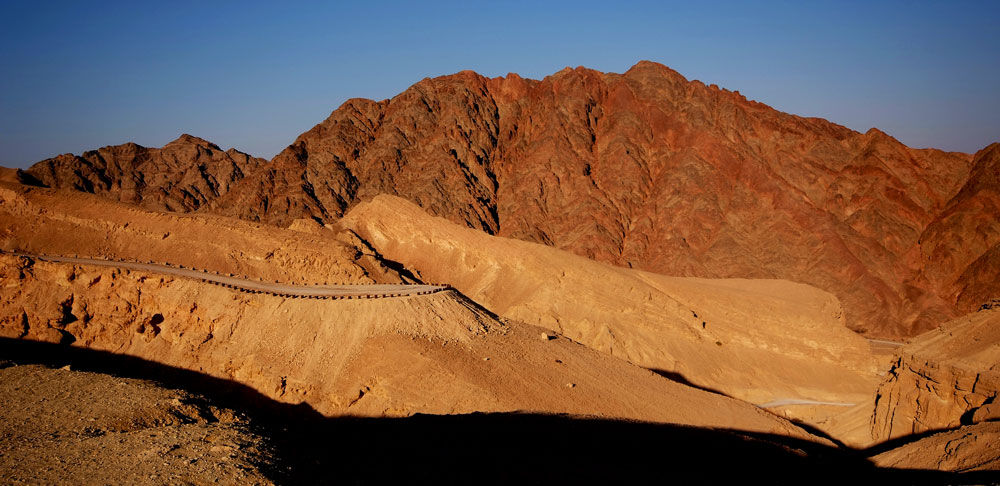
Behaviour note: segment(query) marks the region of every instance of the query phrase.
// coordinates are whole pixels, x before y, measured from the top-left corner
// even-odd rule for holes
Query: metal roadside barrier
[[[136,265],[146,265],[198,272],[203,275],[195,278],[202,282],[249,294],[267,294],[292,299],[336,300],[343,299],[375,299],[427,295],[453,289],[449,284],[413,284],[436,287],[431,289],[381,293],[362,292],[353,294],[335,295],[324,295],[316,292],[311,287],[331,286],[329,282],[321,282],[297,284],[288,284],[294,287],[299,285],[304,291],[280,292],[249,288],[238,283],[223,282],[216,278],[236,278],[249,281],[253,280],[262,283],[271,282],[260,277],[238,276],[231,272],[227,273],[167,262],[159,262],[127,257],[114,259],[105,256],[89,258],[84,256],[83,260],[87,260],[105,262],[113,267],[117,263],[124,267],[124,274],[130,274],[130,267]],[[11,254],[51,261],[74,259],[81,259],[80,254],[74,253],[72,257],[35,254],[0,248],[0,254]],[[356,284],[333,283],[332,286],[347,287],[340,291],[347,291]],[[274,279],[274,284],[281,284],[280,279]],[[306,277],[298,277],[304,282]],[[105,263],[95,263],[101,266]]]

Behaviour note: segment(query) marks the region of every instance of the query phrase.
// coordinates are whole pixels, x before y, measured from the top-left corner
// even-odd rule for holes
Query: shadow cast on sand
[[[268,398],[245,385],[136,358],[69,346],[0,338],[0,359],[57,366],[69,364],[75,369],[157,381],[169,387],[181,388],[206,395],[213,403],[245,412],[272,447],[279,462],[264,466],[264,472],[281,484],[404,484],[441,483],[486,484],[703,483],[712,484],[738,482],[798,483],[887,482],[891,484],[980,484],[1000,481],[994,473],[951,474],[933,471],[878,469],[867,460],[865,451],[853,451],[782,436],[750,432],[592,418],[520,413],[478,413],[463,415],[418,415],[406,418],[324,417],[307,405],[284,404]]]

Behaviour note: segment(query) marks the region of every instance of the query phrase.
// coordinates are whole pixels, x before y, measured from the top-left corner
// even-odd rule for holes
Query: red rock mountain
[[[732,92],[690,80],[662,65],[642,61],[623,74],[568,68],[540,81],[512,75],[490,79],[469,71],[421,81],[388,101],[349,100],[278,155],[214,198],[201,210],[284,226],[301,217],[333,222],[357,202],[384,193],[405,197],[436,215],[491,233],[542,243],[613,264],[677,276],[781,278],[810,284],[835,293],[843,302],[849,326],[874,335],[895,336],[912,335],[935,326],[997,293],[997,149],[995,145],[975,155],[909,148],[875,128],[863,134],[818,118],[805,118],[783,113]]]
[[[548,244],[602,261],[673,275],[716,277],[776,277],[808,283],[836,293],[844,302],[850,326],[882,335],[908,335],[933,326],[956,313],[954,295],[940,281],[920,277],[925,260],[919,245],[923,231],[941,214],[970,178],[969,155],[909,148],[876,129],[862,134],[824,120],[787,115],[733,93],[687,79],[662,65],[643,61],[622,75],[577,68],[565,70],[537,82],[513,75],[492,80],[470,72],[421,81],[393,99],[379,102],[357,99],[348,101],[230,193],[211,203],[212,211],[283,225],[297,218],[338,219],[354,202],[383,192],[408,198],[435,214],[493,233]],[[979,257],[971,246],[955,263]]]
[[[47,186],[59,188],[71,188],[154,209],[164,209],[170,211],[194,211],[207,202],[227,192],[234,183],[267,161],[232,149],[224,151],[216,145],[200,138],[185,134],[161,148],[148,148],[132,143],[108,147],[86,152],[81,156],[66,154],[42,161],[32,166],[27,172]]]
[[[957,302],[961,314],[977,310],[984,303],[1000,296],[998,282],[1000,274],[1000,195],[1000,143],[994,143],[975,154],[970,175],[960,191],[926,229],[921,238],[921,262],[923,271],[921,276],[931,287],[942,289],[942,295],[950,302]]]

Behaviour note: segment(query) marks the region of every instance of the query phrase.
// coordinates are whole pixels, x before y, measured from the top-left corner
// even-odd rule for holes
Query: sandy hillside
[[[404,416],[416,413],[456,414],[483,411],[523,411],[584,414],[801,435],[793,426],[746,403],[684,386],[561,337],[543,338],[541,328],[515,322],[503,323],[453,293],[376,300],[320,301],[245,294],[197,281],[100,267],[41,262],[21,257],[0,256],[0,286],[6,289],[0,304],[0,336],[60,343],[130,355],[244,384],[278,402],[307,404],[324,415]]]
[[[217,216],[193,216],[176,213],[149,211],[88,194],[27,186],[0,179],[0,248],[42,254],[67,255],[163,262],[243,276],[288,282],[396,283],[402,280],[397,272],[384,266],[353,234],[339,229],[300,224],[305,231],[291,231]],[[6,179],[14,178],[14,174],[8,173]]]
[[[326,415],[396,416],[417,413],[463,413],[481,411],[524,411],[595,415],[806,436],[801,430],[748,404],[680,384],[552,333],[542,336],[545,329],[514,321],[501,321],[458,294],[447,292],[428,296],[358,301],[313,301],[243,293],[184,278],[103,267],[43,262],[4,254],[0,282],[5,291],[0,299],[0,333],[6,337],[54,342],[131,355],[247,385],[267,397],[286,403],[304,403]],[[379,263],[375,256],[352,253],[335,231],[332,237],[254,225],[223,218],[150,213],[89,197],[65,201],[57,191],[5,187],[1,230],[7,243],[41,253],[102,251],[115,255],[132,248],[136,257],[164,258],[175,252],[191,266],[213,264],[294,279],[299,273],[315,280],[333,271],[365,282],[365,271]],[[174,241],[185,245],[173,248],[161,238],[168,231]],[[262,252],[276,252],[268,259]]]
[[[855,481],[859,478],[899,483],[927,476],[873,467],[864,457],[810,441],[771,434],[601,418],[592,416],[518,413],[481,413],[450,415],[422,415],[404,418],[316,417],[299,407],[261,408],[220,391],[219,382],[192,391],[194,373],[170,369],[141,360],[78,349],[55,353],[57,345],[0,340],[0,350],[19,356],[20,363],[50,362],[50,367],[22,364],[0,366],[0,388],[10,400],[0,407],[0,463],[3,482],[37,484],[271,484],[410,484],[540,484],[644,483],[658,476],[685,483],[726,484],[750,479],[790,485],[821,470],[826,480]],[[718,467],[720,457],[726,458],[726,467]]]
[[[380,196],[355,208],[343,221],[389,259],[399,261],[430,281],[445,281],[498,314],[556,331],[598,350],[691,383],[755,403],[763,403],[788,398],[844,402],[862,401],[872,393],[877,380],[867,341],[844,327],[839,302],[830,294],[808,286],[780,280],[763,280],[674,278],[602,264],[541,245],[489,236],[428,215],[411,203],[395,197]]]

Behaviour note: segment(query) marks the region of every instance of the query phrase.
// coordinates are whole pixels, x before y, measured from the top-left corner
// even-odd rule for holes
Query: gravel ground
[[[147,381],[38,365],[22,365],[0,361],[0,452],[0,484],[249,484],[273,484],[261,471],[271,460],[264,439],[250,430],[246,417],[227,409],[213,406],[203,397]]]

